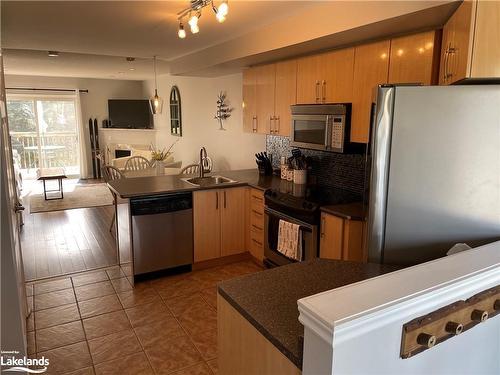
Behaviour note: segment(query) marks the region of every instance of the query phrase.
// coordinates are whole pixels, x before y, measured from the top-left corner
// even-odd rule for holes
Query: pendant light
[[[161,114],[163,105],[163,100],[159,95],[158,97],[157,86],[157,82],[156,61],[156,56],[153,57],[154,65],[154,70],[155,86],[155,90],[154,94],[150,99],[150,107],[153,114]]]

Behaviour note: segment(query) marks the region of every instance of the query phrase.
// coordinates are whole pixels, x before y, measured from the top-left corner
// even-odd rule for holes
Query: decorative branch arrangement
[[[220,126],[219,130],[226,130],[223,126],[223,121],[224,121],[231,116],[231,112],[233,111],[233,108],[229,107],[228,103],[226,101],[226,93],[221,91],[218,96],[217,103],[217,108],[216,113],[214,118],[218,120]]]

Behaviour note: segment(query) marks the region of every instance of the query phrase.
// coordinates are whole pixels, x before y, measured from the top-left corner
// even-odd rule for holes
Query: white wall
[[[141,99],[146,98],[143,94],[143,86],[142,81],[121,80],[88,79],[82,78],[51,77],[6,75],[6,87],[42,88],[81,89],[88,89],[88,93],[82,93],[81,98],[82,116],[86,131],[85,143],[90,151],[90,145],[88,131],[88,122],[89,118],[97,118],[100,127],[103,120],[108,118],[108,99]],[[100,132],[100,140],[101,150],[105,150],[105,143],[124,143],[149,144],[155,141],[155,137],[154,133],[124,131],[120,132]],[[89,166],[90,164],[90,154],[89,156]]]
[[[183,77],[166,75],[158,78],[158,93],[164,100],[163,114],[155,115],[156,142],[159,147],[168,146],[179,138],[171,135],[170,130],[169,96],[172,85],[177,85],[180,91],[181,101],[183,135],[173,149],[175,160],[183,160],[183,166],[198,161],[200,148],[204,146],[214,163],[214,170],[256,168],[254,153],[265,150],[265,136],[252,134],[243,132],[242,109],[242,74],[236,74],[214,78]],[[225,123],[226,131],[220,131],[218,123],[214,118],[216,107],[217,94],[221,91],[226,91],[228,100],[234,109],[231,116]],[[154,81],[144,81],[145,95],[150,96],[154,89]]]

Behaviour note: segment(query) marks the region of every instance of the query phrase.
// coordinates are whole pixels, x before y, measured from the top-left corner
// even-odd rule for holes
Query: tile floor
[[[177,374],[195,374],[200,375],[217,373],[217,344],[216,283],[239,276],[260,271],[260,267],[249,261],[245,261],[180,275],[171,276],[140,283],[133,289],[126,275],[128,270],[114,267],[98,271],[91,271],[75,276],[27,284],[28,302],[34,311],[28,319],[28,347],[30,355],[49,358],[50,362],[47,374],[71,374],[76,375],[99,374]]]

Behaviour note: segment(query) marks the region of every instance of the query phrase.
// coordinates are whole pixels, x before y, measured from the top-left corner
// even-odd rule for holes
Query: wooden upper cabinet
[[[290,106],[297,103],[296,93],[297,81],[297,60],[290,60],[276,63],[275,90],[275,119],[273,128],[271,129],[271,133],[286,136],[290,136],[291,118],[291,111]]]
[[[257,117],[257,133],[269,134],[271,129],[271,124],[274,118],[275,90],[275,82],[276,68],[275,64],[254,67],[256,73]]]
[[[220,194],[218,190],[208,190],[204,191],[197,191],[193,192],[193,214],[194,242],[194,261],[197,262],[217,258],[221,256],[220,247],[221,236],[220,235],[221,222],[220,217]]]
[[[221,207],[221,256],[231,255],[245,252],[246,248],[245,243],[245,201],[247,188],[243,187],[220,189]]]
[[[249,132],[257,132],[256,111],[256,72],[254,68],[250,68],[243,71],[243,86],[242,90],[243,102],[242,109],[243,107],[243,127],[244,131]]]
[[[500,1],[464,1],[448,21],[443,29],[443,41],[441,53],[440,84],[449,84],[469,78],[477,79],[500,78]]]
[[[297,62],[297,104],[304,104],[319,103],[321,94],[321,86],[320,88],[323,73],[322,69],[324,66],[321,55],[314,55],[299,59]]]
[[[323,77],[321,81],[321,103],[351,103],[352,101],[354,62],[354,48],[347,48],[345,49],[338,50],[322,55],[320,71],[322,72]]]
[[[374,91],[377,85],[387,83],[388,77],[390,46],[390,40],[358,46],[355,49],[355,56],[353,86],[354,88],[352,100],[351,129],[351,141],[354,142],[368,143],[371,118],[371,109],[374,99]]]
[[[352,86],[354,63],[354,48],[347,48],[326,53],[302,58],[298,60],[297,73],[297,103],[302,104],[329,103],[338,103],[351,102],[353,86]]]
[[[496,78],[500,77],[500,1],[478,1],[477,6],[475,27],[474,44],[472,57],[471,78]]]
[[[391,40],[390,64],[388,83],[422,83],[428,85],[433,84],[434,72],[434,47],[436,43],[436,31],[431,31],[397,38]]]

